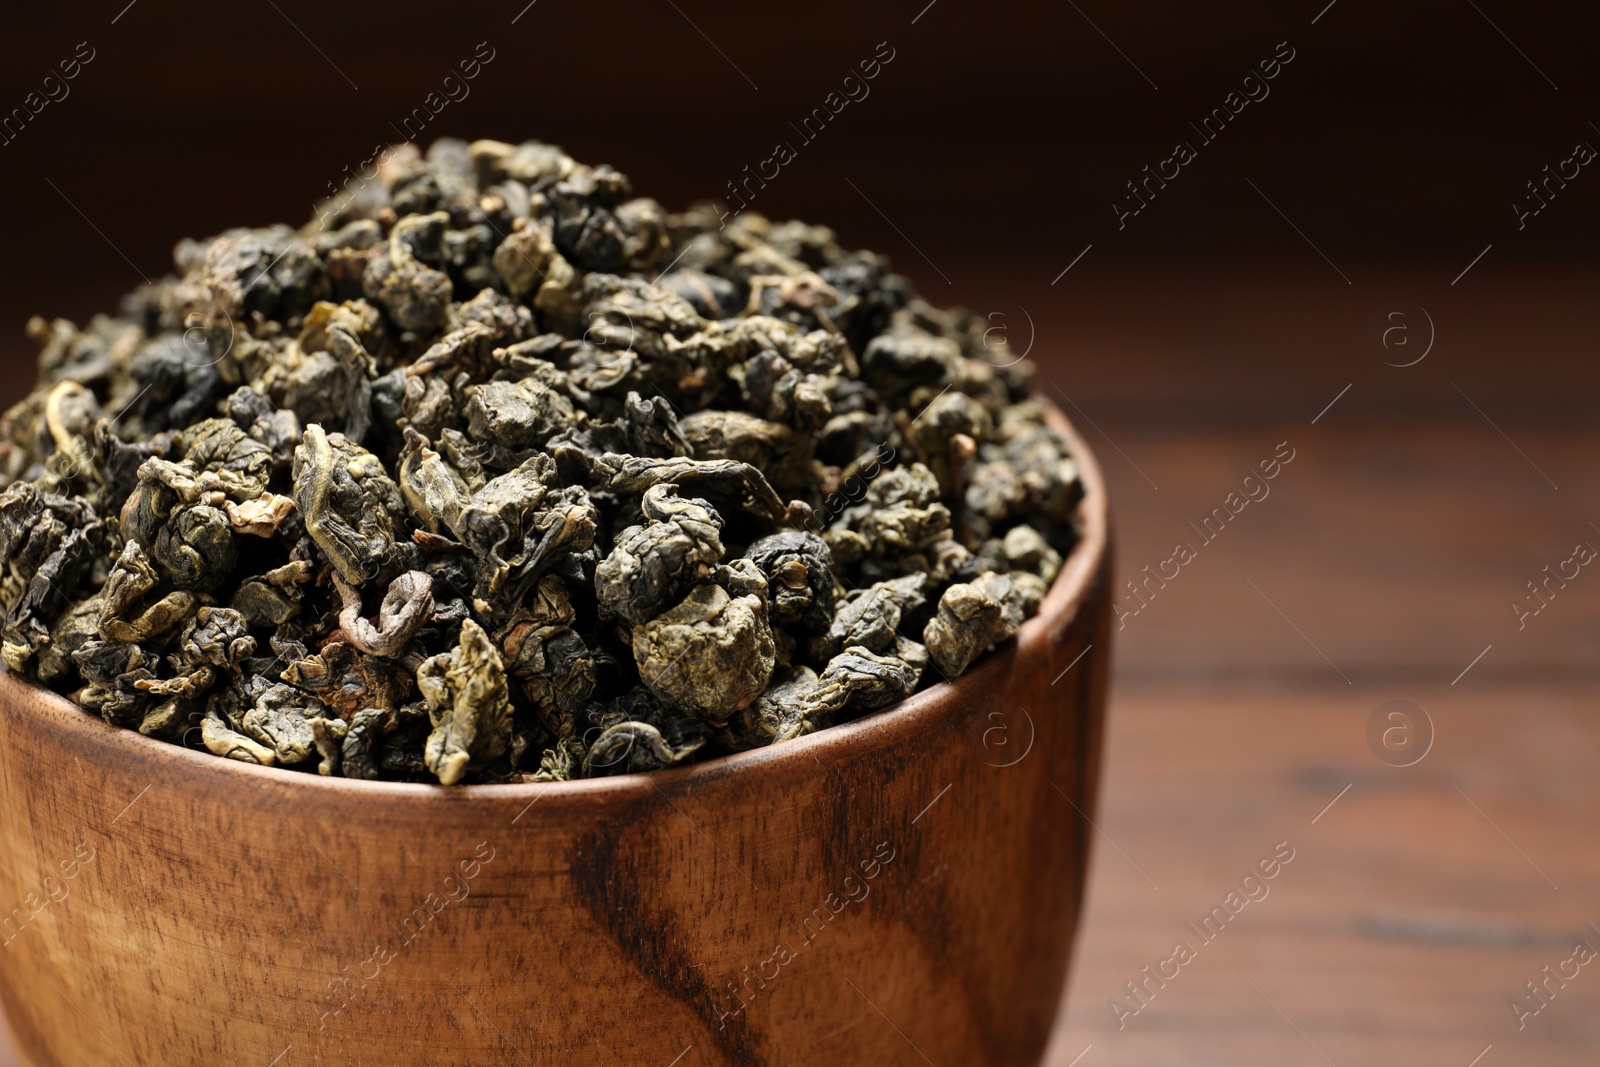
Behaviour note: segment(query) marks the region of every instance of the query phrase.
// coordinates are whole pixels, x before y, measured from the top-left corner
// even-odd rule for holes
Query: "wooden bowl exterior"
[[[108,726],[53,693],[0,673],[0,909],[0,994],[25,1063],[40,1067],[104,1064],[337,1065],[641,1064],[645,1065],[1038,1064],[1058,1008],[1084,888],[1109,664],[1109,555],[1105,489],[1091,455],[1074,434],[1084,483],[1083,536],[1035,620],[956,683],[935,686],[894,709],[777,747],[658,774],[556,784],[449,788],[332,779],[220,760]]]

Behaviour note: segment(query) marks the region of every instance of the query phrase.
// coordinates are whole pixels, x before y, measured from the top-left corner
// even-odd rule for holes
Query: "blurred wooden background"
[[[1098,368],[1073,398],[1104,432],[1095,439],[1113,486],[1121,570],[1127,578],[1171,555],[1174,541],[1202,544],[1187,523],[1200,521],[1278,441],[1292,442],[1297,459],[1122,630],[1093,882],[1073,979],[1050,1062],[1055,1067],[1169,1064],[1589,1064],[1600,1044],[1600,984],[1585,966],[1522,1030],[1508,1002],[1567,961],[1579,939],[1600,950],[1600,862],[1593,847],[1600,814],[1600,722],[1594,717],[1600,585],[1585,568],[1520,630],[1512,601],[1538,606],[1526,588],[1586,544],[1600,548],[1595,407],[1596,271],[1503,271],[1486,258],[1452,289],[1457,264],[1379,270],[1341,263],[1355,284],[1347,287],[1307,250],[1305,262],[1279,264],[1277,279],[1217,273],[1179,283],[1077,279],[1086,300],[1073,345]],[[1432,750],[1413,767],[1386,766],[1368,746],[1367,720],[1392,698],[1419,704],[1436,730]],[[1398,296],[1423,306],[1438,327],[1435,348],[1412,368],[1383,366],[1418,356],[1371,348],[1363,331],[1371,315]],[[1286,839],[1298,857],[1209,945],[1185,929],[1220,902],[1251,864]],[[1111,998],[1139,1007],[1125,989],[1184,940],[1198,956],[1119,1029]]]

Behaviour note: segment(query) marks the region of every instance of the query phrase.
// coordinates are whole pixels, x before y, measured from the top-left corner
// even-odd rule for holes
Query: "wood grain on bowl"
[[[1108,668],[1108,553],[1105,491],[1092,456],[1074,437],[1084,481],[1083,535],[1035,620],[956,682],[938,685],[887,711],[780,746],[657,774],[544,785],[441,787],[356,781],[241,765],[115,729],[10,673],[0,678],[0,993],[24,1062],[33,1067],[121,1064],[334,1065],[667,1064],[1038,1064],[1057,1011],[1083,892]]]

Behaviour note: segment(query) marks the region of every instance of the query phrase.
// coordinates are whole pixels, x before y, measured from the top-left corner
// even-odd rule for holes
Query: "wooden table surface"
[[[1600,742],[1595,648],[1600,644],[1600,576],[1586,566],[1520,627],[1513,601],[1535,606],[1527,586],[1586,542],[1600,548],[1600,360],[1600,276],[1589,270],[1479,265],[1455,287],[1448,282],[1465,262],[1381,267],[1346,264],[1348,287],[1302,246],[1282,269],[1078,267],[1054,290],[1046,273],[1011,286],[1032,316],[1044,382],[1095,445],[1111,482],[1122,577],[1160,568],[1181,541],[1195,554],[1116,634],[1117,669],[1090,893],[1068,995],[1048,1062],[1053,1066],[1412,1064],[1445,1067],[1592,1064],[1600,1047],[1600,966],[1583,966],[1520,1028],[1509,1001],[1570,959],[1576,942],[1600,945]],[[1377,758],[1367,728],[1379,706],[1398,698],[1425,710],[1435,738],[1420,762],[1397,768]],[[1274,846],[1294,855],[1209,944],[1192,930]],[[1193,529],[1285,441],[1295,458],[1208,543]],[[1410,311],[1412,349],[1375,347],[1369,326],[1406,299],[1428,310],[1438,341],[1419,364],[1394,368],[1422,351],[1424,327]],[[1193,956],[1139,1002],[1125,986],[1164,966],[1182,941]]]
[[[1443,1067],[1594,1064],[1600,1045],[1600,968],[1566,963],[1580,939],[1599,952],[1600,720],[1596,715],[1600,574],[1587,567],[1521,620],[1511,604],[1539,605],[1527,588],[1585,543],[1600,548],[1600,423],[1594,418],[1600,318],[1593,273],[1488,271],[1449,289],[1455,269],[1351,270],[1352,288],[1298,275],[1249,290],[1235,277],[1154,287],[1141,317],[1109,291],[1085,347],[1100,354],[1092,401],[1076,397],[1111,480],[1121,575],[1131,578],[1171,557],[1175,541],[1197,546],[1197,556],[1122,629],[1092,885],[1070,988],[1049,1062],[1053,1066],[1416,1064]],[[1364,335],[1368,319],[1397,295],[1419,302],[1436,320],[1438,344],[1416,367],[1384,367]],[[1435,728],[1433,748],[1412,767],[1388,766],[1368,747],[1367,720],[1394,698],[1420,705]],[[1290,842],[1296,858],[1208,944],[1190,931],[1277,842]],[[1191,529],[1283,440],[1297,457],[1208,544]],[[1521,1026],[1509,1003],[1548,967],[1579,971]],[[1127,992],[1182,941],[1195,957],[1141,1003]],[[1128,371],[1118,383],[1099,376],[1121,356]]]

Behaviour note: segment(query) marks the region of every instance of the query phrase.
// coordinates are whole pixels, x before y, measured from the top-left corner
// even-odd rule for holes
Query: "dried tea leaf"
[[[843,706],[842,694],[836,687],[824,692],[815,671],[802,665],[773,674],[771,685],[752,703],[729,718],[718,737],[718,747],[724,752],[740,752],[803,736],[829,724],[829,716]]]
[[[568,781],[582,776],[586,749],[581,739],[570,735],[558,739],[554,746],[545,750],[541,756],[539,768],[533,775],[533,780],[541,782]]]
[[[695,587],[679,605],[634,629],[632,644],[634,656],[643,683],[657,696],[712,723],[720,723],[758,697],[766,687],[774,666],[775,648],[763,597],[752,594],[732,597],[719,585],[707,583]]]
[[[273,748],[260,744],[243,734],[230,729],[216,713],[208,713],[202,724],[202,740],[205,747],[216,755],[265,766],[273,766],[277,756]]]
[[[264,538],[272,538],[279,528],[295,511],[295,503],[291,498],[271,493],[263,493],[259,496],[238,504],[231,500],[223,502],[223,509],[234,532]]]
[[[154,704],[153,697],[137,686],[137,682],[155,677],[158,660],[138,644],[90,639],[71,656],[86,685],[73,694],[75,701],[89,711],[99,714],[109,725],[136,726]]]
[[[512,449],[541,448],[551,436],[570,425],[574,415],[574,407],[570,399],[534,378],[528,378],[521,381],[491,381],[474,389],[466,405],[467,428],[473,437]]]
[[[550,781],[662,767],[784,741],[888,706],[918,690],[929,666],[954,676],[1038,609],[1076,539],[1082,487],[1068,437],[1050,427],[1030,365],[995,343],[988,318],[926,303],[882,255],[844,249],[831,229],[704,204],[670,214],[610,166],[584,166],[553,145],[441,140],[427,150],[395,145],[305,227],[241,228],[174,246],[174,271],[88,323],[30,321],[40,352],[37,388],[0,419],[0,653],[10,667],[65,692],[110,723],[233,758],[327,775],[422,782]]]
[[[460,511],[453,529],[460,541],[478,557],[477,593],[480,598],[514,602],[550,568],[576,553],[585,552],[592,546],[600,517],[583,486],[561,486],[551,457],[540,452],[511,471],[487,482]]]
[[[276,683],[264,687],[256,696],[254,706],[243,715],[243,733],[271,749],[277,762],[286,765],[299,763],[311,757],[317,749],[312,720],[323,718],[323,708],[315,698],[291,685]]]
[[[641,508],[647,524],[629,527],[618,536],[612,552],[595,568],[595,588],[601,607],[634,623],[643,623],[677,601],[697,582],[704,579],[725,554],[720,535],[723,525],[721,518],[706,500],[678,498],[676,485],[665,483],[652,486],[642,495]]]
[[[834,684],[845,693],[841,704],[868,710],[883,707],[903,699],[916,690],[926,658],[921,646],[902,638],[897,643],[895,654],[879,655],[859,646],[850,646],[832,659],[820,676],[819,683],[824,688]]]
[[[398,708],[414,696],[415,682],[411,667],[401,661],[365,654],[344,641],[327,640],[318,653],[295,658],[282,671],[283,679],[310,694],[338,718],[349,719],[359,708],[375,706],[393,710]]]
[[[1023,595],[1010,576],[988,572],[969,583],[952,585],[941,597],[937,613],[924,630],[924,642],[935,665],[950,679],[961,675],[976,657],[989,647],[1014,635],[1023,621]]]
[[[160,584],[160,577],[137,541],[128,541],[107,578],[96,631],[103,640],[133,643],[159,638],[180,626],[194,613],[197,603],[195,596],[186,590],[173,590],[153,602],[146,603],[148,594]]]
[[[263,572],[260,576],[242,582],[228,605],[241,613],[252,630],[280,627],[300,615],[305,586],[311,581],[311,563],[306,560],[292,560],[283,566]]]
[[[176,507],[157,532],[149,554],[167,580],[179,588],[204,593],[215,591],[225,584],[238,557],[238,546],[228,517],[221,509],[204,504]]]
[[[861,646],[873,652],[883,652],[893,644],[906,616],[921,608],[926,600],[927,575],[915,573],[904,577],[876,583],[864,590],[855,590],[848,594],[838,608],[826,633],[814,644],[819,658],[830,658],[846,646]]]
[[[403,329],[420,331],[439,328],[446,320],[452,287],[448,275],[431,265],[439,262],[443,254],[443,238],[450,221],[449,215],[442,211],[425,215],[410,215],[399,220],[391,230],[389,240],[369,262],[361,283],[366,296],[382,305],[396,324]]]
[[[265,492],[271,474],[272,454],[267,446],[249,436],[232,419],[215,418],[202,421],[184,430],[182,437],[184,446],[182,462],[197,471],[197,479],[205,492],[223,492],[232,500],[242,502],[256,498]]]
[[[310,719],[314,744],[320,759],[317,770],[320,775],[327,776],[333,775],[339,768],[342,760],[344,739],[348,736],[349,727],[343,720],[323,718]]]
[[[468,772],[504,755],[510,743],[510,704],[505,670],[500,657],[485,631],[469,618],[462,625],[460,642],[454,650],[428,658],[417,670],[418,687],[426,701],[434,728],[428,737],[424,757],[427,768],[445,785],[456,784]]]
[[[303,440],[293,456],[294,499],[310,537],[337,568],[344,580],[354,585],[378,576],[395,553],[395,517],[402,509],[398,488],[385,472],[380,459],[338,434],[326,434],[318,424],[305,427]]]
[[[590,777],[657,770],[683,761],[691,756],[705,743],[703,738],[695,738],[675,749],[663,737],[659,729],[650,723],[627,721],[607,728],[590,747],[583,761],[583,777]]]
[[[733,499],[750,511],[772,520],[780,520],[787,516],[787,506],[759,470],[747,464],[731,460],[696,460],[678,457],[659,459],[607,453],[593,455],[561,448],[557,454],[586,471],[592,485],[614,493],[641,493],[655,485],[670,483],[691,491]]]
[[[92,507],[84,502],[42,493],[30,483],[18,482],[0,494],[0,560],[4,560],[4,572],[0,576],[0,605],[4,610],[4,624],[0,631],[6,665],[13,670],[24,671],[35,653],[49,640],[49,627],[69,605],[71,592],[77,589],[100,551],[105,532]]]
[[[374,656],[395,656],[406,646],[427,621],[433,610],[432,577],[424,571],[406,571],[391,582],[380,606],[376,624],[361,615],[362,603],[360,593],[335,573],[334,578],[344,604],[338,620],[348,643],[363,652]]]
[[[363,708],[350,717],[345,735],[341,743],[339,765],[342,774],[347,777],[369,780],[376,780],[382,776],[376,761],[376,750],[384,732],[383,728],[391,714],[383,708]]]

